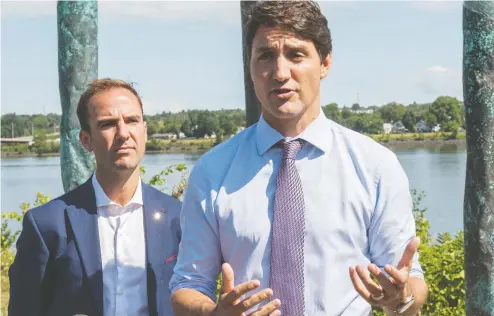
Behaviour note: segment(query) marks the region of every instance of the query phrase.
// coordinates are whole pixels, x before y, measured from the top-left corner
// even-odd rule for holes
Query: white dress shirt
[[[148,310],[146,264],[145,242],[142,189],[140,179],[134,195],[127,205],[122,206],[112,201],[105,193],[93,173],[92,182],[95,192],[98,215],[98,226],[100,243],[103,278],[103,296],[104,316],[140,316],[149,315]]]
[[[322,112],[298,137],[306,141],[295,162],[300,175],[306,204],[305,259],[305,297],[306,315],[338,315],[353,316],[372,315],[370,305],[355,291],[349,276],[349,266],[366,265],[372,262],[382,268],[387,264],[397,265],[407,244],[416,233],[408,180],[395,154],[367,137],[328,120]],[[271,225],[277,172],[281,161],[282,149],[272,146],[284,137],[271,127],[261,115],[259,122],[214,148],[200,158],[192,170],[184,198],[181,216],[182,236],[177,263],[170,284],[172,293],[182,288],[193,288],[214,299],[217,277],[221,272],[222,259],[232,265],[236,285],[255,279],[261,281],[260,289],[250,292],[248,296],[270,286]],[[411,275],[423,278],[422,270],[416,255]]]

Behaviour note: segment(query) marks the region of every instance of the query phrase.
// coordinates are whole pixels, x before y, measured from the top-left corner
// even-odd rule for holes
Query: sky
[[[149,115],[166,111],[175,112],[192,109],[245,109],[241,42],[240,1],[99,1],[98,14],[98,77],[114,77],[134,82],[143,99],[145,114]],[[328,76],[321,84],[321,105],[335,102],[342,106],[349,106],[358,101],[362,106],[379,105],[394,101],[405,104],[431,102],[440,95],[449,95],[462,99],[462,1],[319,1],[322,11],[327,17],[333,40],[332,66]],[[58,73],[56,1],[1,1],[1,95],[1,114],[61,113]]]

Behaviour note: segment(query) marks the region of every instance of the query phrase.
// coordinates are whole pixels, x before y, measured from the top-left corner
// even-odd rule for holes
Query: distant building
[[[416,128],[417,132],[430,132],[432,130],[430,126],[423,120],[421,120],[416,124]]]
[[[156,133],[151,136],[151,138],[162,139],[176,139],[177,137],[177,135],[173,133]]]
[[[370,108],[371,109],[367,108],[361,108],[359,109],[351,109],[349,110],[353,113],[360,114],[370,114],[374,113],[374,109]]]
[[[386,134],[388,134],[392,132],[393,124],[389,123],[383,123],[383,132]]]
[[[408,131],[403,124],[404,123],[400,120],[394,123],[393,122],[392,132],[395,133],[401,133],[408,132]]]

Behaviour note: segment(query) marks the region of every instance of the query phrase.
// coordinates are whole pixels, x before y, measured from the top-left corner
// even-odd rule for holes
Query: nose
[[[273,72],[273,79],[274,79],[280,82],[284,82],[290,79],[290,65],[288,61],[282,55],[277,58],[274,66],[275,68]]]
[[[117,126],[117,130],[116,137],[120,139],[125,141],[126,140],[130,137],[129,129],[128,129],[127,125],[123,119],[122,118],[119,122]]]

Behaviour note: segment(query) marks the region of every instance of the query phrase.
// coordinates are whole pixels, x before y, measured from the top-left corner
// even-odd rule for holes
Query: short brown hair
[[[119,79],[107,78],[93,80],[85,91],[81,96],[78,103],[77,110],[77,115],[80,123],[81,129],[90,132],[89,121],[89,115],[88,108],[91,98],[97,94],[101,92],[107,91],[113,88],[123,88],[128,90],[134,94],[138,100],[141,107],[141,111],[143,110],[143,106],[142,101],[139,95],[135,89],[132,84]]]
[[[313,42],[317,50],[322,62],[328,54],[332,52],[332,41],[327,19],[322,13],[318,4],[313,1],[273,1],[266,0],[259,1],[250,8],[250,12],[246,12],[247,17],[244,26],[244,41],[246,45],[246,53],[247,63],[250,63],[252,44],[254,37],[259,27],[263,25],[270,27],[276,27],[291,33],[299,37]]]

